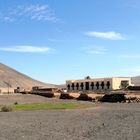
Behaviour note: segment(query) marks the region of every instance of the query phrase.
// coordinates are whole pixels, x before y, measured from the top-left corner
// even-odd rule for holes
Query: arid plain
[[[47,110],[25,111],[4,112],[0,112],[0,124],[1,128],[0,133],[0,140],[17,140],[21,139],[26,140],[63,140],[67,139],[72,140],[94,140],[92,139],[101,140],[123,140],[121,139],[130,140],[139,140],[140,134],[140,103],[97,103],[81,101],[71,100],[62,100],[54,98],[48,98],[31,95],[21,95],[13,96],[15,95],[8,96],[2,97],[0,102],[4,104],[13,104],[16,100],[20,104],[50,102],[56,103],[65,102],[76,103],[74,102],[90,104],[94,106],[89,108],[83,109],[75,109],[69,110],[65,109],[55,110]]]

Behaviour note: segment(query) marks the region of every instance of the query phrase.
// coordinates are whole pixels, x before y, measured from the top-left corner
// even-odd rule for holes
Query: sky
[[[31,77],[44,82],[56,84],[64,84],[66,80],[75,79],[81,79],[88,75],[93,78],[102,77],[133,76],[140,75],[140,8],[140,0],[0,0],[0,62],[5,64]]]

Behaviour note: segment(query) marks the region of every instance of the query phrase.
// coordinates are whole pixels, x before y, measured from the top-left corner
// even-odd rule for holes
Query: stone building
[[[78,80],[67,80],[66,82],[66,86],[68,91],[90,91],[105,90],[117,90],[122,89],[128,86],[129,85],[131,85],[131,78],[127,77],[117,77],[107,78],[103,78],[91,79],[89,76],[84,79]]]

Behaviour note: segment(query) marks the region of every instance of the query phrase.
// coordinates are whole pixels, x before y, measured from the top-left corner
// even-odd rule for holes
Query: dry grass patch
[[[16,104],[8,106],[10,108],[14,111],[21,111],[36,110],[52,110],[56,109],[54,110],[59,109],[82,109],[92,107],[95,105],[84,104],[80,103],[79,104],[77,103],[41,103],[37,104],[20,104],[14,105]],[[2,111],[2,106],[1,109]]]
[[[11,106],[7,106],[5,105],[1,107],[1,112],[11,112],[13,110]]]

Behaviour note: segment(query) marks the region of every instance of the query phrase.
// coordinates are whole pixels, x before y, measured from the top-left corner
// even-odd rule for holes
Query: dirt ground
[[[56,98],[58,97],[52,98],[47,98],[42,96],[27,94],[11,94],[9,95],[0,95],[0,105],[6,105],[15,104],[13,103],[18,102],[18,104],[25,104],[36,103],[40,103],[53,102],[51,103],[55,102],[53,103],[66,102],[78,102],[75,100],[63,100]],[[82,103],[83,102],[85,103],[84,101],[78,101]],[[86,102],[86,104],[87,103],[89,102]]]
[[[13,103],[18,102],[20,104],[36,103],[54,102],[77,102],[76,100],[62,100],[58,99],[60,95],[60,93],[55,93],[55,97],[53,98],[46,98],[41,96],[26,94],[8,94],[10,95],[6,94],[0,94],[0,105],[11,104],[15,104]],[[125,95],[127,97],[135,97],[140,98],[140,94],[136,94],[133,93]],[[88,96],[94,98],[99,97],[105,95],[103,94],[88,94]],[[81,94],[77,93],[70,93],[69,95],[74,97],[76,98]],[[78,102],[82,102],[83,101],[78,101]],[[86,103],[88,102],[83,102]]]
[[[140,104],[138,103],[98,103],[98,106],[93,107],[88,109],[66,110],[49,110],[31,111],[13,112],[9,112],[5,113],[0,111],[0,140],[140,140]],[[42,97],[37,98],[33,95],[21,95],[9,97],[5,96],[0,96],[0,105],[2,102],[8,104],[17,101],[21,103],[45,102],[78,102],[71,100],[66,100],[50,99]],[[89,103],[94,104],[91,102],[84,102]]]
[[[140,92],[128,92],[127,94],[127,91],[125,96],[128,97],[135,97],[140,98]],[[101,94],[93,93],[92,93],[87,95],[90,97],[95,98],[100,96],[104,96],[104,94],[99,93]],[[79,96],[79,93],[69,93],[70,95],[76,98]]]

